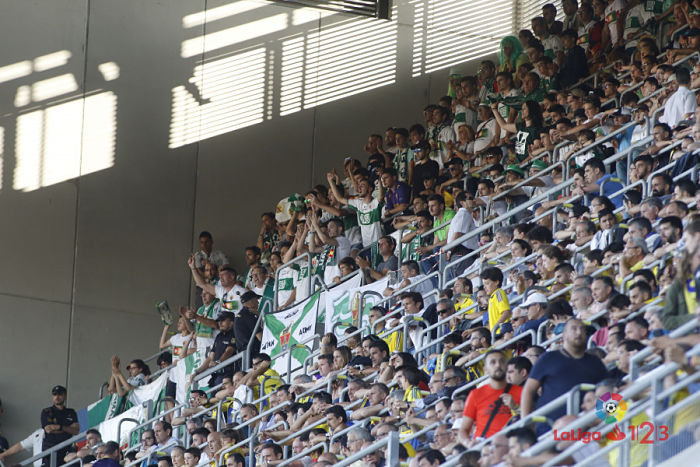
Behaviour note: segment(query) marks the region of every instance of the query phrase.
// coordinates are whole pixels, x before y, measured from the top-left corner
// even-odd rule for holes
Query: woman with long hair
[[[544,121],[541,109],[538,103],[529,99],[521,104],[521,120],[515,123],[509,123],[505,121],[498,111],[498,103],[491,104],[493,114],[496,119],[499,126],[509,132],[516,133],[515,150],[517,162],[521,163],[529,158],[529,147],[539,135],[544,125]]]

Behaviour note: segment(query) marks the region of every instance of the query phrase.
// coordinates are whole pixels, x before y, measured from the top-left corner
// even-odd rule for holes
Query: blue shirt
[[[612,194],[621,190],[623,186],[620,182],[616,181],[611,181],[613,175],[607,174],[602,177],[596,182],[599,187],[605,182],[603,189],[603,195],[609,198],[617,208],[621,207],[623,204],[623,199],[622,194],[620,194],[611,199]]]
[[[397,205],[410,203],[411,191],[410,187],[406,183],[399,181],[396,185],[393,190],[391,189],[387,190],[385,197],[385,205],[387,210],[391,210]]]
[[[514,336],[519,335],[532,329],[536,333],[539,327],[543,322],[547,321],[546,315],[538,319],[528,321],[519,327],[515,332]]]

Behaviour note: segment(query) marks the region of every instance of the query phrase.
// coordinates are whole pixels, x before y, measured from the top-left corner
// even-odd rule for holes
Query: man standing
[[[193,381],[197,375],[227,359],[233,355],[235,351],[235,340],[233,327],[235,316],[232,312],[221,312],[217,318],[217,322],[219,327],[219,333],[216,337],[211,351],[205,360],[191,375],[191,381]],[[229,367],[212,374],[212,380],[210,384],[216,385],[222,383],[224,378],[232,376]]]
[[[668,124],[671,128],[675,128],[679,122],[692,116],[695,112],[697,105],[694,93],[689,90],[690,80],[690,71],[682,67],[678,67],[675,73],[678,88],[676,92],[670,96],[665,105],[665,109],[663,114],[658,121]]]
[[[41,415],[41,425],[44,430],[45,434],[42,446],[42,450],[46,450],[67,440],[78,433],[80,429],[77,414],[74,409],[66,408],[67,391],[65,387],[58,385],[53,387],[51,392],[53,400],[53,405],[42,410]],[[56,459],[57,465],[61,465],[69,449],[69,445],[64,448],[59,450],[56,454]],[[43,459],[42,465],[46,467],[50,465],[51,459],[49,455]]]
[[[259,315],[258,309],[260,296],[254,292],[248,291],[241,296],[241,301],[243,308],[235,320],[233,329],[235,337],[235,344],[237,352],[245,352],[251,339],[255,340],[254,341],[251,348],[251,355],[259,354],[260,348],[260,344],[262,337],[262,327],[254,334]]]
[[[198,287],[207,292],[214,295],[220,300],[222,309],[236,313],[241,308],[240,297],[247,290],[236,284],[236,271],[231,265],[225,265],[221,267],[219,273],[220,281],[217,285],[207,283],[201,273],[196,267],[195,259],[193,255],[187,262],[192,272],[193,279]]]
[[[221,266],[229,262],[228,261],[224,253],[218,250],[213,250],[213,239],[211,233],[207,231],[202,231],[199,236],[199,241],[201,250],[194,254],[195,266],[202,271],[206,263],[212,263]]]
[[[578,384],[584,383],[595,384],[604,379],[607,374],[606,368],[598,357],[586,353],[587,338],[586,327],[582,321],[574,318],[566,322],[563,332],[563,347],[558,350],[547,352],[537,360],[525,384],[522,394],[522,417],[528,416],[534,409],[543,406],[565,393]],[[553,420],[565,414],[563,408],[547,415]],[[541,387],[542,393],[536,401],[536,395]]]
[[[462,421],[459,433],[459,441],[466,445],[473,438],[470,434],[475,425],[474,438],[488,438],[501,430],[517,410],[520,403],[521,394],[523,389],[519,386],[510,385],[506,381],[506,359],[503,353],[497,350],[493,350],[486,353],[484,369],[489,377],[488,383],[471,391],[468,397],[464,408]]]
[[[356,214],[361,233],[363,247],[366,248],[370,246],[382,236],[381,214],[384,198],[383,187],[381,183],[379,185],[379,195],[377,199],[373,198],[372,194],[373,188],[370,184],[369,180],[365,178],[359,181],[358,186],[358,197],[349,199],[341,194],[337,187],[339,183],[338,176],[333,173],[328,173],[327,178],[334,196],[338,202],[349,207]]]

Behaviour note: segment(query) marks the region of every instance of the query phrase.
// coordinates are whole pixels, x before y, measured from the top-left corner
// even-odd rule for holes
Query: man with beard
[[[459,441],[466,445],[472,437],[471,432],[475,425],[474,438],[487,438],[500,431],[507,423],[513,415],[512,410],[517,408],[520,402],[522,387],[506,383],[506,359],[504,354],[497,350],[492,350],[485,356],[485,372],[489,376],[488,383],[471,391],[468,397],[464,408],[462,421],[459,433]]]
[[[548,352],[541,356],[533,367],[522,391],[521,409],[523,418],[537,408],[542,407],[579,384],[583,383],[596,384],[604,379],[607,374],[606,368],[598,357],[586,353],[587,341],[588,337],[585,324],[580,319],[571,319],[564,325],[563,336],[563,345],[561,349]],[[548,418],[555,419],[565,414],[565,407],[548,414]],[[538,433],[542,434],[542,429],[549,430],[547,426],[538,428]],[[542,393],[536,400],[536,395],[541,387]]]

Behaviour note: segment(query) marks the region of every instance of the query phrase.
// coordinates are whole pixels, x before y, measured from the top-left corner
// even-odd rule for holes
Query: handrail
[[[279,464],[280,467],[288,465],[295,460],[300,459],[313,452],[320,448],[322,448],[327,452],[329,448],[329,444],[326,440],[315,445],[304,450],[298,454],[295,455],[290,458],[285,460]]]
[[[73,436],[67,440],[60,443],[31,457],[20,462],[19,465],[26,466],[36,461],[41,460],[50,455],[50,467],[55,467],[58,465],[56,459],[56,453],[61,450],[85,438],[87,433],[87,430]]]
[[[387,447],[387,454],[385,460],[385,465],[390,466],[397,466],[399,462],[398,453],[399,437],[397,432],[391,431],[387,436],[375,442],[371,445],[335,464],[335,467],[343,467],[348,466],[361,459],[367,455],[372,453],[385,446]]]
[[[507,189],[507,191],[498,193],[493,196],[492,200],[496,200],[508,196],[511,191],[524,186],[532,186],[527,184],[532,181],[541,177],[547,173],[553,171],[557,167],[562,166],[562,174],[564,171],[564,161],[559,161],[552,164],[545,169],[533,175],[526,178],[515,185]]]
[[[654,352],[650,347],[647,347],[632,356],[629,363],[630,366],[629,371],[629,375],[630,381],[636,381],[639,376],[639,363]],[[694,331],[698,328],[697,320],[692,320],[670,332],[669,337],[674,338],[683,336]]]

